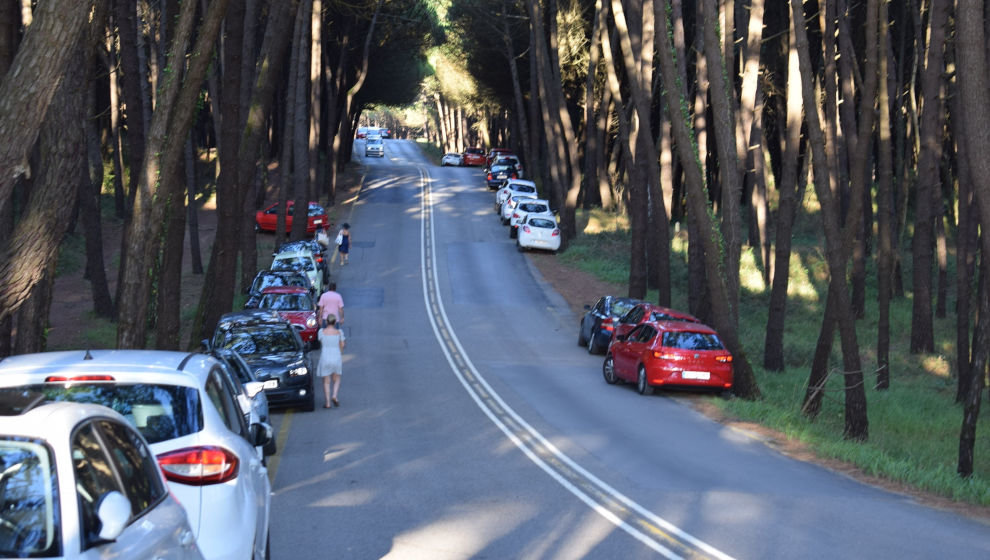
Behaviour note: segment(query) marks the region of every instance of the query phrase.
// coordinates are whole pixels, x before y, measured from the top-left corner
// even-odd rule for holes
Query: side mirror
[[[267,445],[273,438],[273,430],[271,425],[265,422],[258,422],[256,423],[252,423],[249,428],[249,443],[255,447],[262,447]]]
[[[258,394],[262,392],[264,387],[264,383],[259,381],[250,381],[243,384],[246,393],[249,398],[254,399]]]
[[[587,311],[590,310],[591,310],[591,306],[588,304],[587,304],[583,306],[583,309]]]
[[[110,491],[101,498],[97,511],[97,516],[101,525],[99,538],[108,541],[114,541],[121,535],[131,518],[131,505],[128,499],[118,491]]]

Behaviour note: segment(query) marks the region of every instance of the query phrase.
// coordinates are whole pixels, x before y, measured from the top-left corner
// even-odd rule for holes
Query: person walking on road
[[[345,222],[338,233],[336,240],[338,246],[339,262],[340,265],[344,265],[348,264],[349,250],[351,242],[349,224]]]
[[[340,405],[337,397],[342,373],[342,353],[345,347],[345,338],[343,332],[337,328],[337,319],[332,313],[323,324],[323,328],[318,332],[318,337],[321,344],[321,350],[316,375],[322,379],[323,390],[325,401],[324,408],[328,409]]]
[[[323,293],[318,300],[318,315],[321,326],[331,314],[336,318],[336,322],[338,326],[344,321],[344,303],[340,294],[336,291],[337,287],[336,282],[331,281],[328,286],[329,290]]]

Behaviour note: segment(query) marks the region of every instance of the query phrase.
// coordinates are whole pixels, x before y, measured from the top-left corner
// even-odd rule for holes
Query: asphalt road
[[[601,359],[577,347],[577,318],[529,265],[492,212],[491,196],[478,169],[437,167],[428,163],[411,141],[387,140],[385,158],[364,159],[360,141],[354,151],[367,167],[362,190],[350,216],[353,238],[349,265],[333,270],[345,303],[344,331],[348,338],[339,408],[325,411],[319,394],[315,413],[285,412],[274,414],[280,449],[270,466],[274,478],[271,529],[272,558],[424,559],[693,558],[990,558],[990,526],[930,508],[818,467],[779,455],[752,435],[717,424],[663,394],[644,398],[630,386],[607,386],[601,376]]]

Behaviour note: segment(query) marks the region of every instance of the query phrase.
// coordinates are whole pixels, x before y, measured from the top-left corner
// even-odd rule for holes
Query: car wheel
[[[604,353],[604,349],[597,343],[595,329],[593,329],[588,340],[587,344],[588,354],[600,354]]]
[[[640,395],[649,395],[653,394],[654,388],[647,381],[645,367],[642,365],[640,365],[638,370],[637,383],[637,390]]]
[[[519,241],[517,237],[516,245],[517,249],[520,253],[525,253],[526,249]]]
[[[603,366],[603,376],[607,384],[615,384],[618,380],[615,374],[614,367],[614,362],[612,354],[608,354],[605,359]]]
[[[309,395],[302,408],[303,412],[311,412],[315,410],[315,392],[311,383]]]
[[[507,225],[508,223],[508,219],[507,221],[504,217],[500,217],[500,221],[502,225]]]
[[[510,225],[509,234],[509,239],[513,239],[517,238],[517,228]]]
[[[583,324],[579,325],[579,332],[577,345],[583,347],[587,346],[587,340],[584,336],[583,328]]]

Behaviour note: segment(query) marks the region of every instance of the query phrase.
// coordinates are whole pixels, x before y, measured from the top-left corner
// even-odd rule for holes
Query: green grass
[[[823,315],[827,274],[821,242],[810,228],[817,218],[808,217],[796,234],[790,269],[789,296],[784,340],[786,371],[772,373],[761,368],[770,289],[765,286],[751,251],[744,247],[741,267],[740,322],[739,334],[763,395],[760,400],[710,399],[731,418],[759,423],[807,444],[821,457],[850,462],[869,474],[962,502],[990,507],[990,450],[986,445],[990,431],[990,406],[983,405],[978,430],[974,476],[962,480],[956,473],[962,410],[954,401],[956,386],[954,374],[955,338],[954,316],[935,320],[936,354],[910,354],[911,310],[910,292],[891,303],[891,388],[886,391],[874,391],[876,365],[877,311],[874,269],[869,267],[865,318],[857,321],[857,332],[867,391],[870,437],[866,443],[844,441],[844,397],[840,373],[842,364],[839,341],[836,337],[830,361],[830,375],[821,412],[812,422],[800,410]],[[609,282],[626,285],[629,271],[629,232],[623,221],[599,210],[578,213],[579,235],[558,259]],[[681,233],[672,239],[672,306],[687,310],[687,245]],[[910,268],[904,270],[905,291],[909,289]],[[909,267],[910,255],[905,254],[902,261]],[[655,290],[646,297],[656,302]]]

